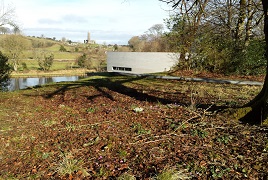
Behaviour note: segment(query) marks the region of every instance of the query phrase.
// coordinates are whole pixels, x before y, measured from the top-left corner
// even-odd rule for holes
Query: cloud
[[[69,14],[62,17],[62,22],[73,23],[88,23],[88,21],[85,17],[81,16],[78,16],[73,14]]]
[[[155,24],[163,23],[163,19],[169,15],[163,9],[164,2],[160,4],[157,0],[127,0],[129,1],[121,0],[89,0],[37,0],[28,0],[24,1],[18,0],[11,0],[15,6],[19,20],[23,25],[22,29],[24,29],[26,35],[30,35],[39,36],[43,34],[47,37],[53,37],[60,38],[64,36],[73,41],[80,41],[86,38],[87,31],[90,31],[95,40],[98,42],[108,41],[123,42],[127,43],[131,36],[141,35],[142,34]]]
[[[79,24],[88,23],[88,20],[82,16],[79,16],[71,14],[66,14],[68,15],[65,15],[58,20],[50,18],[43,18],[38,20],[38,23],[41,24],[51,25],[64,24],[72,24],[74,23]]]
[[[44,18],[45,19],[40,19],[39,18],[38,23],[43,24],[51,24],[49,25],[53,24],[57,24],[62,23],[60,21],[52,19]]]
[[[87,35],[88,31],[80,29],[76,29],[52,28],[27,28],[23,30],[26,35],[27,35],[39,37],[42,36],[53,38],[54,36],[57,40],[61,40],[64,37],[73,41],[83,42],[86,38],[87,40]],[[115,31],[97,30],[94,30],[90,31],[91,36],[91,40],[95,40],[96,42],[101,44],[105,42],[105,43],[110,44],[127,44],[129,39],[133,36],[135,35],[128,32],[120,31]]]

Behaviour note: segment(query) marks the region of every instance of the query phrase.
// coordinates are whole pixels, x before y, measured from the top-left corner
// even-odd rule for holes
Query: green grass
[[[32,47],[31,47],[28,49],[23,51],[21,59],[33,59],[33,49],[47,52],[48,53],[53,53],[55,59],[68,60],[73,60],[77,58],[77,57],[82,54],[79,52],[75,52],[75,46],[65,45],[64,43],[64,46],[67,51],[68,52],[60,52],[60,47],[62,43],[60,42],[47,39],[36,38],[30,37],[23,37],[32,43]],[[43,44],[44,47],[36,48],[36,44]],[[0,41],[7,36],[4,35],[0,35]],[[0,51],[1,49],[1,44],[0,46]]]
[[[105,63],[100,66],[100,62],[102,62],[106,60],[104,53],[107,49],[103,49],[100,45],[96,44],[92,45],[84,44],[79,44],[75,46],[70,45],[62,42],[43,38],[27,37],[23,37],[32,44],[28,49],[24,50],[20,56],[20,60],[19,73],[23,72],[22,76],[30,76],[32,75],[29,71],[27,75],[27,70],[39,70],[39,66],[37,61],[34,56],[34,51],[44,52],[48,55],[53,54],[54,56],[54,61],[52,66],[50,69],[51,71],[66,70],[70,70],[70,68],[77,68],[77,64],[75,64],[75,60],[84,52],[93,52],[89,54],[91,58],[90,68],[97,70],[106,66]],[[61,52],[60,49],[63,45],[67,52]],[[0,41],[7,36],[5,35],[0,35]],[[26,64],[27,69],[23,68],[22,63]],[[0,51],[2,50],[5,54],[1,44],[0,45]],[[97,47],[102,53],[97,52],[96,49]],[[17,73],[12,73],[17,75],[18,77]],[[77,69],[72,70],[77,71]],[[77,74],[77,72],[74,73]]]
[[[67,153],[62,156],[62,161],[58,164],[56,168],[58,173],[62,176],[69,175],[70,175],[76,171],[81,171],[84,177],[89,176],[89,175],[86,169],[83,168],[83,161],[75,159],[71,153]]]
[[[159,180],[180,180],[191,179],[191,177],[186,173],[184,172],[186,171],[180,170],[182,171],[177,170],[174,168],[170,168],[166,169],[154,179]]]
[[[72,65],[74,65],[75,61],[73,60],[54,60],[52,65],[51,70],[62,70],[66,69]],[[38,61],[36,60],[22,60],[21,63],[26,63],[28,69],[31,70],[36,70],[40,68],[38,64]]]
[[[60,60],[54,59],[52,66],[50,70],[55,71],[60,70],[64,70],[72,68],[76,68],[78,67],[76,61],[72,59]],[[29,70],[38,70],[40,67],[37,60],[29,59],[27,60],[21,60],[21,64],[25,62],[28,69]],[[99,65],[99,61],[97,59],[93,59],[92,62],[92,68],[100,66]],[[23,70],[21,65],[19,68],[20,72],[21,71]],[[104,65],[101,66],[105,66],[105,63]]]
[[[48,53],[48,54],[51,53],[54,55],[54,59],[63,60],[74,60],[82,54],[78,52],[73,52],[71,49],[70,52],[60,52],[59,49],[60,48],[56,49],[55,48],[55,47],[59,47],[59,45],[54,45],[54,46],[47,48],[37,48],[41,51],[44,51]],[[25,59],[33,59],[33,51],[31,50],[27,50],[23,52],[23,54],[22,58]]]

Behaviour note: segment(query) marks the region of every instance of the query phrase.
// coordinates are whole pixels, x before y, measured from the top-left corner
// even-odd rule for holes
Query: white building
[[[175,53],[153,52],[107,52],[107,71],[110,72],[120,72],[138,74],[149,73],[153,73],[169,71],[171,68],[175,66],[178,58]]]

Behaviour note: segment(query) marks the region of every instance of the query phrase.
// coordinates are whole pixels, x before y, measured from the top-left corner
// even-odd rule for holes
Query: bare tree
[[[14,70],[17,71],[20,63],[20,60],[24,50],[30,47],[30,41],[25,39],[23,36],[19,35],[14,35],[14,34],[12,35],[5,35],[1,44],[3,48],[6,55],[8,56],[10,64],[12,64]]]
[[[144,40],[142,40],[139,36],[135,36],[131,38],[128,42],[129,46],[131,47],[134,52],[141,52],[143,49],[145,44]]]
[[[9,33],[10,29],[10,27],[15,28],[18,30],[19,28],[15,22],[14,17],[15,9],[10,6],[5,6],[4,1],[0,1],[0,33],[4,34]],[[1,50],[0,52],[0,85],[4,82],[6,82],[9,77],[9,75],[11,71],[11,69],[8,63],[8,57],[2,54]],[[0,90],[2,87],[1,85]]]
[[[172,29],[179,32],[180,33],[175,34],[175,35],[179,41],[175,43],[174,49],[175,48],[179,48],[176,50],[180,52],[179,62],[183,62],[188,58],[188,54],[189,54],[192,48],[197,35],[200,30],[201,25],[204,20],[205,20],[206,14],[206,9],[208,5],[209,1],[210,0],[194,0],[196,1],[190,0],[161,0],[159,1],[165,2],[169,4],[171,4],[172,8],[174,8],[175,14],[173,18],[179,24],[173,24],[171,28]],[[169,38],[173,39],[175,37],[173,36]]]
[[[151,41],[155,40],[159,38],[161,38],[161,37],[163,34],[164,28],[163,24],[157,24],[153,25],[153,26],[149,28],[147,32],[145,32],[146,37],[147,35],[146,39]]]
[[[257,124],[263,123],[268,124],[268,65],[268,0],[261,0],[262,6],[262,10],[258,10],[256,18],[260,20],[264,17],[264,30],[266,45],[266,53],[265,57],[267,62],[266,75],[263,87],[260,93],[251,101],[245,105],[237,111],[236,116],[239,119],[244,123]],[[252,4],[257,1],[245,0],[239,0],[239,14],[236,18],[238,19],[236,28],[235,35],[238,39],[242,39],[242,31],[245,32],[245,25],[247,29],[247,36],[250,36],[251,26],[253,16]],[[205,1],[201,0],[159,0],[165,2],[172,5],[173,9],[179,9],[182,13],[189,12],[198,6],[199,10],[198,12],[204,12],[204,9],[200,4]],[[231,0],[218,0],[218,2],[227,2],[230,6]],[[227,24],[230,24],[231,19],[228,18]],[[226,12],[217,12],[220,14],[225,14]],[[226,13],[230,15],[231,11]],[[247,18],[245,14],[249,14]],[[259,23],[256,19],[256,24]],[[248,20],[246,24],[246,19]]]
[[[248,45],[249,41],[252,36],[254,31],[256,31],[257,27],[260,23],[262,18],[262,14],[260,14],[261,4],[261,0],[207,0],[209,1],[201,0],[170,0],[168,1],[164,0],[160,0],[160,1],[168,3],[174,8],[175,15],[185,16],[185,14],[192,19],[193,25],[192,33],[200,31],[200,27],[203,28],[205,24],[211,24],[213,28],[217,28],[215,32],[226,35],[238,42],[239,42],[243,45]]]
[[[163,24],[156,24],[152,26],[145,32],[145,33],[139,36],[135,36],[131,38],[128,42],[129,45],[131,49],[135,52],[164,52],[169,51],[169,46],[166,39],[164,32],[164,28]]]
[[[0,2],[0,27],[8,29],[8,28],[12,28],[16,33],[19,32],[19,27],[17,23],[14,18],[15,16],[15,8],[11,5],[10,4],[6,5],[5,6],[5,1],[3,0],[1,1]]]

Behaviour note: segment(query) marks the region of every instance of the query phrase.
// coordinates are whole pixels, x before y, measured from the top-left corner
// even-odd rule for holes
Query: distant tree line
[[[106,51],[107,51],[106,47],[96,46],[97,45],[91,46],[89,45],[88,47],[83,50],[83,54],[76,59],[76,62],[79,67],[84,68],[91,69],[96,71],[98,72],[107,70],[106,69]]]
[[[171,51],[170,45],[167,41],[167,38],[165,38],[164,30],[164,26],[161,24],[155,24],[150,28],[143,34],[139,36],[135,36],[131,38],[128,42],[129,45],[133,52],[160,52]]]

